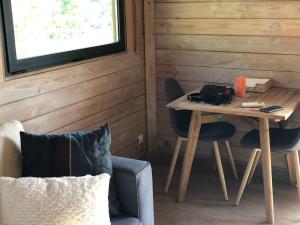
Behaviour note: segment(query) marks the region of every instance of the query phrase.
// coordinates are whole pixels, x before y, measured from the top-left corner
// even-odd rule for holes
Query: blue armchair
[[[113,173],[115,184],[115,188],[118,195],[122,210],[125,214],[125,216],[111,217],[111,221],[112,225],[154,225],[153,191],[152,176],[152,171],[150,163],[145,161],[136,160],[118,157],[113,157],[112,161],[113,165]]]

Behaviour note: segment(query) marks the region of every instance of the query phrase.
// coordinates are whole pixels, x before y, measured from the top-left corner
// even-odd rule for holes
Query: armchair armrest
[[[139,218],[143,225],[154,225],[153,191],[152,176],[152,171],[150,163],[145,161],[136,160],[118,157],[112,157],[113,170],[113,174],[115,181],[116,190],[118,194],[122,209],[128,216]]]

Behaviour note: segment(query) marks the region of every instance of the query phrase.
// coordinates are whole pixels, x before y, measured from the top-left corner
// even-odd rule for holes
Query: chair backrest
[[[177,135],[179,135],[183,129],[184,131],[186,127],[189,126],[191,118],[191,111],[186,110],[182,110],[178,111],[173,109],[169,109],[170,117],[171,119],[172,127]],[[178,82],[178,81],[173,78],[168,78],[164,80],[163,81],[163,89],[165,98],[167,102],[168,103],[169,103],[181,97],[185,94],[182,88]]]

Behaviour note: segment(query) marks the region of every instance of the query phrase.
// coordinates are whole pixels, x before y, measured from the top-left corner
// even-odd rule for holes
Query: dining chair
[[[222,165],[219,149],[218,142],[224,140],[225,140],[226,146],[227,151],[233,172],[236,179],[238,179],[235,163],[228,139],[234,135],[235,131],[235,126],[230,123],[226,122],[213,122],[211,123],[202,124],[199,136],[199,141],[208,141],[213,143],[214,154],[216,159],[219,175],[225,200],[228,200],[227,188]],[[178,137],[177,142],[169,171],[165,188],[165,193],[167,193],[169,189],[170,184],[176,164],[179,152],[182,142],[187,140],[188,136],[189,127],[191,119],[192,112],[188,110],[179,110],[169,109],[169,111],[172,127],[175,133]],[[172,78],[168,78],[163,81],[163,89],[165,98],[168,104],[169,103],[185,95],[184,91],[180,85],[176,80]]]
[[[300,128],[289,129],[277,128],[270,128],[269,133],[270,131],[270,142],[271,152],[276,152],[281,153],[287,155],[291,155],[294,160],[294,165],[297,184],[299,201],[300,199],[300,180],[299,159],[298,152],[300,148]],[[242,146],[248,149],[253,149],[250,156],[241,184],[235,203],[236,207],[238,205],[245,189],[246,185],[251,183],[253,175],[261,157],[260,141],[259,132],[257,129],[253,129],[244,135],[240,142]]]

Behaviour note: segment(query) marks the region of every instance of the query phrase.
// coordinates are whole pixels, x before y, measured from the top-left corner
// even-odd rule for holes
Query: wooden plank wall
[[[147,115],[147,120],[148,142],[148,148],[150,153],[157,153],[157,118],[156,114],[157,110],[156,95],[156,65],[155,61],[156,57],[155,52],[155,22],[154,24],[155,5],[154,0],[144,0],[144,13],[145,27],[144,31],[145,39],[145,63],[146,85],[146,93]]]
[[[158,102],[158,130],[160,151],[166,151],[174,147],[176,138],[170,126],[169,116],[163,99],[161,83],[163,78],[174,77],[180,81],[186,92],[207,83],[232,84],[235,76],[241,74],[251,77],[263,77],[272,78],[276,87],[295,88],[300,90],[300,1],[272,0],[192,0],[156,0],[155,9],[157,70]],[[239,161],[247,161],[249,153],[239,146],[239,141],[243,134],[253,127],[237,119],[233,121],[237,128],[237,133],[231,141],[235,156]],[[273,165],[282,168],[286,168],[284,156],[273,154]],[[201,143],[199,152],[209,156],[212,148],[210,143]],[[291,118],[292,126],[300,126],[300,112],[298,111]]]
[[[53,68],[23,77],[17,76],[12,79],[6,79],[0,83],[0,124],[15,119],[22,121],[26,131],[36,133],[57,133],[82,130],[89,130],[98,127],[100,123],[109,121],[112,133],[112,154],[133,157],[137,157],[142,153],[138,151],[137,135],[142,134],[146,135],[145,77],[143,49],[143,41],[138,39],[139,46],[135,45],[135,37],[143,39],[143,23],[139,23],[139,29],[135,29],[134,11],[132,1],[126,1],[127,52],[86,61]],[[137,0],[138,12],[141,21],[144,14],[142,0]],[[136,30],[140,31],[139,35],[134,34]],[[140,48],[139,55],[135,50]]]

